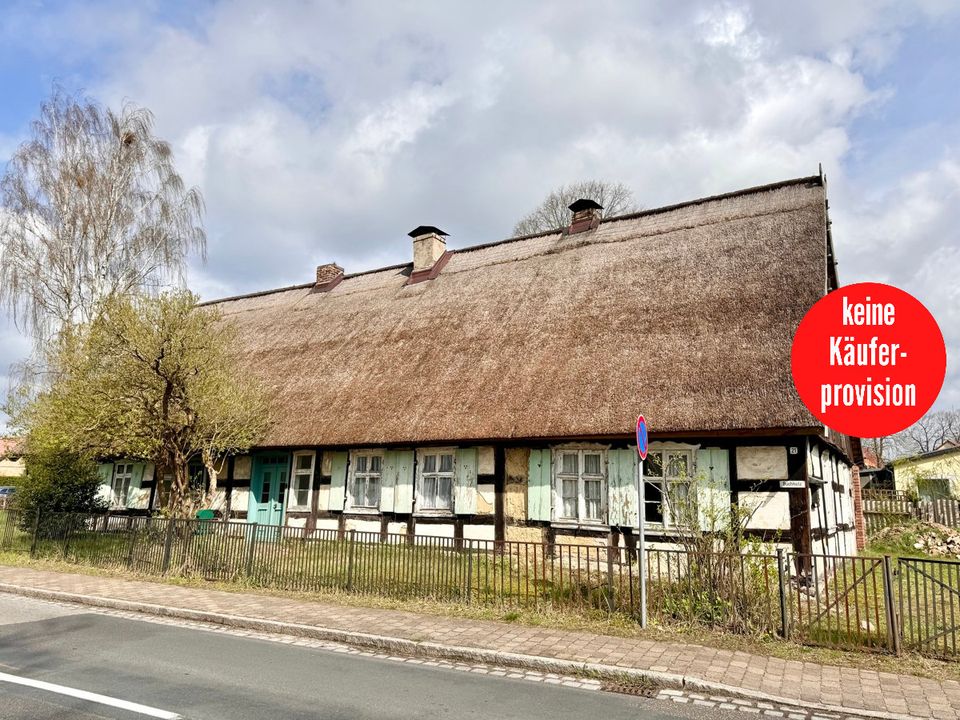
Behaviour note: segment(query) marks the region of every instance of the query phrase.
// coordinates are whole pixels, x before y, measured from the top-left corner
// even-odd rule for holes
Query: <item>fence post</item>
[[[168,525],[167,526],[161,568],[161,573],[165,574],[168,570],[170,562],[173,538],[175,520],[171,518],[167,520]]]
[[[893,575],[890,555],[884,555],[883,562],[883,579],[885,599],[888,641],[890,648],[896,655],[901,655],[901,641],[899,625],[899,619],[895,605],[895,595],[893,585]]]
[[[472,587],[473,563],[472,541],[466,539],[467,563],[466,590],[466,602],[468,605],[471,603]]]
[[[38,536],[41,514],[41,510],[38,506],[35,516],[33,527],[32,537],[30,551],[31,558],[35,558],[36,554],[38,541]]]
[[[126,565],[128,569],[132,568],[133,564],[134,551],[135,547],[136,534],[133,528],[133,517],[132,515],[127,518],[127,529],[130,539],[127,552]]]
[[[245,576],[249,578],[252,573],[253,561],[255,549],[255,545],[259,534],[258,529],[258,524],[255,520],[249,527],[250,538],[247,550],[245,569]]]
[[[355,538],[356,530],[349,530],[348,549],[348,562],[346,588],[348,592],[352,591],[355,556]]]
[[[68,557],[69,547],[69,540],[71,523],[70,520],[70,516],[68,515],[66,520],[64,533],[63,544],[63,557],[65,561]]]
[[[790,636],[790,625],[787,610],[787,595],[786,580],[784,572],[785,554],[783,548],[777,548],[777,558],[778,580],[779,599],[781,622],[781,633],[783,638],[788,640]]]
[[[615,611],[616,605],[613,590],[614,586],[613,575],[614,564],[613,559],[613,548],[612,544],[609,544],[607,550],[607,599],[608,609],[611,613]]]

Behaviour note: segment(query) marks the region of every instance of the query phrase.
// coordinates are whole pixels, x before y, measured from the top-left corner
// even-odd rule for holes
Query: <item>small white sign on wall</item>
[[[805,481],[801,480],[781,480],[779,484],[781,489],[801,489],[805,487]]]

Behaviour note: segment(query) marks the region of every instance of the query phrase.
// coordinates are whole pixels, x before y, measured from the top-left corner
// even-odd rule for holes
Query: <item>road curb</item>
[[[918,720],[917,716],[801,701],[749,689],[678,674],[477,648],[471,648],[286,622],[104,597],[0,583],[0,592],[35,598],[220,625],[233,628],[302,637],[410,656],[478,663],[561,674],[587,676],[602,680],[621,682],[625,680],[667,688],[721,695],[786,706],[802,707],[813,712],[817,711],[884,720]]]

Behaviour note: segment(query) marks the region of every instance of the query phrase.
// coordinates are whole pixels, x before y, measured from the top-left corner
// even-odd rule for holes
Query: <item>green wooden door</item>
[[[280,525],[283,520],[284,507],[288,485],[290,457],[288,453],[265,453],[254,457],[254,467],[249,498],[248,520],[263,525]]]

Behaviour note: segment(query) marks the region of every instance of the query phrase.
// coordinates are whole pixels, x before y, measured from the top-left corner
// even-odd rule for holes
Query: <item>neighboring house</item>
[[[676,530],[664,493],[685,491],[692,476],[703,479],[702,496],[755,509],[747,529],[758,537],[790,543],[801,552],[855,553],[853,499],[858,476],[850,470],[860,444],[823,428],[806,409],[794,389],[789,363],[793,333],[808,308],[837,284],[824,178],[817,175],[600,221],[595,202],[575,202],[570,226],[556,231],[448,251],[443,232],[428,225],[412,230],[412,263],[350,274],[335,264],[321,265],[310,283],[212,302],[238,328],[237,354],[272,392],[276,422],[256,452],[228,459],[219,483],[225,488],[224,513],[261,523],[489,540],[572,541],[631,546],[636,542],[638,459],[632,433],[637,413],[645,413],[651,430],[643,514],[650,539],[669,543]],[[152,470],[117,462],[109,471],[111,492],[120,500],[153,492]]]
[[[948,443],[937,450],[893,461],[896,490],[916,495],[920,500],[927,500],[946,498],[960,498],[960,447],[953,443]]]
[[[6,438],[0,437],[0,508],[6,507],[13,497],[15,492],[12,488],[16,486],[17,479],[25,473],[25,466],[21,452],[19,438]]]
[[[896,490],[895,486],[893,470],[891,466],[878,457],[877,453],[874,449],[864,446],[862,450],[862,462],[860,468],[860,477],[862,492],[866,493],[871,492],[876,496],[892,497]]]

